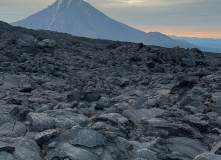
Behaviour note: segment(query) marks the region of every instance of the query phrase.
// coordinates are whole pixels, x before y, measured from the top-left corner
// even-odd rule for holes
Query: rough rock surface
[[[102,145],[106,144],[105,143],[105,139],[103,135],[93,130],[85,129],[82,128],[78,126],[74,126],[74,128],[73,126],[70,132],[69,140],[69,144],[70,143],[74,145],[79,145],[87,147],[94,147]]]
[[[165,48],[154,46],[147,46],[139,44],[82,38],[60,33],[41,30],[37,31],[16,27],[0,22],[0,159],[15,160],[126,160],[194,160],[220,159],[221,150],[220,146],[221,132],[221,65],[221,55],[210,53],[204,53],[197,49]]]
[[[220,160],[221,158],[221,156],[219,155],[214,154],[210,153],[205,153],[201,154],[194,158],[194,160]]]

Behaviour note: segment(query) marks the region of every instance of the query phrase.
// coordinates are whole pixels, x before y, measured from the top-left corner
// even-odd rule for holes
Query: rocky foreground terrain
[[[221,58],[218,54],[204,53],[197,49],[183,49],[178,47],[170,49],[153,46],[144,46],[140,44],[97,40],[75,37],[70,35],[48,31],[35,31],[12,26],[0,21],[0,160],[7,160],[193,160],[221,160],[221,67]]]

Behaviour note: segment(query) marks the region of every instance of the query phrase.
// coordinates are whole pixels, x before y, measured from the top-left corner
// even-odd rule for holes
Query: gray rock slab
[[[1,151],[0,154],[0,160],[15,160],[13,156],[14,155],[12,155],[7,152]]]
[[[4,124],[5,123],[7,123],[14,122],[13,117],[12,119],[9,115],[1,113],[0,114],[0,126]]]
[[[47,114],[45,113],[30,113],[27,115],[27,119],[31,122],[31,126],[34,132],[35,131],[40,131],[38,132],[43,131],[49,129],[53,129],[55,124],[54,123],[54,119]]]
[[[105,144],[105,137],[103,135],[98,132],[94,130],[88,129],[83,128],[79,126],[75,126],[71,129],[69,139],[69,143],[70,143],[74,145],[78,145],[88,147],[92,147],[101,146]]]
[[[166,111],[162,109],[153,108],[151,109],[146,109],[136,110],[132,109],[123,111],[122,115],[126,117],[127,119],[132,121],[133,123],[137,125],[141,123],[142,121],[142,119],[148,120],[149,119],[154,118],[161,115],[166,112]]]
[[[81,148],[72,146],[72,145],[68,143],[64,143],[59,146],[60,152],[60,158],[68,158],[73,160],[77,159],[75,160],[99,160],[99,156],[93,153]]]
[[[120,114],[118,113],[110,113],[106,114],[103,114],[101,115],[96,119],[100,120],[98,119],[103,120],[107,120],[117,123],[127,123],[128,121],[128,119]]]
[[[136,158],[140,158],[150,160],[157,160],[157,158],[154,152],[148,149],[139,149],[141,150],[137,150],[134,154],[134,155]]]
[[[49,129],[51,130],[47,130],[39,133],[35,135],[34,140],[40,145],[42,145],[52,139],[57,137],[62,131],[63,130],[57,129]]]
[[[209,127],[209,122],[204,120],[202,120],[202,116],[194,115],[187,115],[185,116],[183,121],[191,125],[192,126],[196,127],[197,128],[202,132],[207,132]]]
[[[15,147],[14,155],[16,159],[23,160],[42,160],[42,158],[40,156],[40,150],[37,144],[34,140],[28,139],[21,139],[17,141],[13,144]]]
[[[199,141],[188,138],[182,137],[176,137],[178,138],[173,138],[169,139],[169,142],[172,142],[171,147],[168,148],[172,151],[172,155],[173,153],[177,153],[174,155],[178,155],[183,158],[187,158],[192,159],[198,155],[202,153],[208,152],[207,151],[206,149]]]
[[[13,121],[15,122],[4,123],[4,124],[0,126],[0,136],[13,137],[18,137],[24,135],[26,131],[26,126],[22,123],[18,121]]]
[[[212,99],[215,103],[216,105],[220,106],[221,104],[221,92],[214,92],[216,93],[212,94]]]
[[[221,155],[219,155],[211,153],[205,153],[198,155],[193,159],[196,160],[221,160]]]
[[[71,111],[59,110],[53,110],[55,111],[51,111],[47,112],[50,116],[54,118],[55,126],[57,128],[71,129],[73,126],[77,125],[82,126],[86,126],[86,125],[88,122],[88,118],[85,116],[81,114],[77,114]]]

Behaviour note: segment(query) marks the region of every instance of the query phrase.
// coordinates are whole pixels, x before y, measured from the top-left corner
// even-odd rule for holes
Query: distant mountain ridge
[[[147,44],[154,45],[158,44],[159,42],[160,46],[172,48],[172,47],[179,46],[185,48],[193,48],[197,47],[185,41],[177,40],[175,40],[167,36],[166,35],[159,32],[150,32],[146,34],[146,36]]]
[[[154,45],[171,48],[172,47],[179,46],[185,48],[193,48],[198,47],[184,41],[175,40],[163,34],[156,32],[147,33],[128,26],[113,19],[107,16],[92,6],[88,3],[81,0],[58,0],[50,6],[43,10],[20,21],[12,23],[12,25],[17,26],[25,27],[31,29],[40,29],[49,30],[67,33],[78,36],[86,37],[91,38],[96,38],[113,40],[133,42],[141,42],[147,45]],[[205,50],[208,51],[207,49],[203,48]]]
[[[195,45],[207,47],[221,49],[221,39],[208,38],[204,38],[190,37],[179,37],[174,35],[170,35],[172,36],[168,36],[176,40],[184,40],[190,43]]]

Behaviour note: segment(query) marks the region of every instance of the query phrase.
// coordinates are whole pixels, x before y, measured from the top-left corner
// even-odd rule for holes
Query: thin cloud
[[[190,4],[195,4],[205,2],[209,2],[206,0],[187,0],[183,1],[175,0],[95,0],[97,1],[91,0],[84,0],[87,2],[94,4],[98,6],[109,7],[118,7],[118,8],[122,7],[126,7],[135,5],[141,5],[147,7],[154,7],[171,6],[181,5]]]

